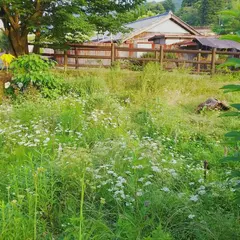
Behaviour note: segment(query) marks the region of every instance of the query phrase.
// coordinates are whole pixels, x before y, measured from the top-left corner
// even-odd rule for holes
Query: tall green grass
[[[160,240],[183,239],[238,239],[240,234],[239,219],[239,205],[235,201],[236,181],[228,178],[232,168],[220,164],[219,160],[224,154],[224,132],[240,128],[238,119],[221,118],[218,111],[205,111],[197,115],[195,111],[198,104],[210,97],[215,97],[229,103],[238,102],[240,97],[235,93],[225,94],[219,88],[226,84],[238,82],[238,76],[225,75],[217,75],[212,78],[206,75],[202,76],[190,75],[187,70],[170,72],[161,71],[157,65],[151,63],[141,72],[114,69],[80,70],[54,73],[65,78],[64,94],[56,99],[45,99],[35,95],[24,96],[0,106],[0,239],[87,239],[129,239]],[[210,169],[204,182],[203,160],[209,161]]]

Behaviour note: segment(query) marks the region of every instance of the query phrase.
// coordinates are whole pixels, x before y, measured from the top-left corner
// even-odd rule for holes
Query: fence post
[[[159,57],[160,66],[163,67],[163,63],[164,53],[163,45],[160,45],[160,59]]]
[[[159,61],[159,52],[156,48],[155,50],[155,57],[156,61]]]
[[[216,68],[216,63],[215,65],[216,61],[216,48],[213,48],[212,51],[211,66],[211,75],[214,75]]]
[[[67,69],[68,61],[67,50],[64,50],[64,68],[65,72]]]
[[[54,59],[55,60],[57,61],[56,53],[56,49],[54,49],[54,57],[53,55]]]
[[[75,66],[76,64],[75,69],[78,69],[78,54],[77,47],[75,47]]]
[[[201,68],[201,64],[199,63],[201,60],[201,51],[200,53],[201,49],[199,49],[199,53],[197,55],[197,63],[198,61],[197,66],[197,73],[200,73]]]
[[[113,43],[111,43],[111,66],[113,66],[115,61],[115,44]]]

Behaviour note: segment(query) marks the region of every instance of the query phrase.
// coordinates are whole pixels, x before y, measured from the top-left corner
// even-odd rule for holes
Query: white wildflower
[[[199,198],[198,199],[198,195],[192,195],[191,197],[190,195],[190,200],[194,202],[197,202]]]
[[[167,187],[163,187],[161,190],[165,192],[170,192],[169,188]]]
[[[136,193],[137,196],[142,196],[143,194],[143,192],[140,188]]]
[[[201,185],[198,189],[199,190],[205,190],[205,186]]]
[[[153,184],[149,181],[148,181],[143,185],[146,186]]]
[[[199,190],[198,193],[199,195],[203,195],[207,192],[204,190]]]
[[[195,215],[193,214],[191,214],[187,217],[190,219],[196,218],[195,217]]]
[[[9,88],[11,84],[10,82],[6,82],[4,85],[5,89]]]
[[[19,82],[17,84],[20,89],[23,87],[23,83]]]
[[[138,179],[138,182],[143,182],[144,180],[144,178],[142,177]]]
[[[199,183],[203,183],[204,181],[204,179],[202,178],[198,180]]]
[[[153,166],[151,167],[154,172],[161,172],[161,171],[157,166]]]

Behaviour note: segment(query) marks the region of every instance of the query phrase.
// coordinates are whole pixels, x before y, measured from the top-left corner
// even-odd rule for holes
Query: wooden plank
[[[68,56],[67,54],[68,58],[73,58],[88,59],[111,59],[111,56],[103,56],[89,55],[74,55],[68,54]]]
[[[64,52],[64,70],[66,71],[67,70],[68,62],[68,55],[66,49]]]
[[[160,49],[160,59],[159,60],[161,68],[163,66],[164,52],[163,46],[161,44]]]
[[[197,63],[198,61],[197,66],[197,70],[196,68],[197,73],[200,73],[201,67],[200,63],[198,62],[201,62],[201,52],[200,52],[197,54]],[[202,51],[200,49],[199,49],[199,51]]]
[[[233,55],[237,56],[240,56],[240,52],[228,52],[220,51],[216,51],[216,54],[223,55],[228,55],[235,56]]]
[[[154,53],[155,57],[155,60],[158,61],[160,57],[159,51],[155,50],[155,55]]]
[[[113,66],[115,61],[115,45],[113,42],[111,45],[111,66]]]
[[[94,50],[96,49],[107,50],[111,51],[111,45],[107,46],[94,45],[90,45],[74,44],[69,44],[68,46],[76,48],[75,47],[78,49],[84,49],[82,50],[87,49],[93,49],[91,50],[95,49]]]
[[[78,54],[76,46],[75,48],[75,54],[77,57],[75,58],[76,70],[78,67]]]
[[[44,56],[55,57],[64,57],[64,54],[56,54],[58,53],[54,54],[44,53],[40,55]]]
[[[164,58],[163,60],[164,62],[168,62],[183,63],[188,63],[203,64],[211,64],[211,62],[209,61],[201,61],[191,60],[177,59],[170,59]]]
[[[155,49],[145,48],[135,48],[121,47],[117,47],[115,48],[119,51],[135,52],[155,52]]]
[[[117,60],[122,60],[120,59],[124,60],[128,60],[143,61],[156,61],[154,62],[158,61],[158,59],[152,58],[138,58],[124,57],[116,57]]]
[[[76,66],[81,67],[87,67],[102,68],[100,67],[108,68],[112,66],[108,65],[103,65],[89,64],[81,64],[75,65],[77,64],[70,64],[70,63],[66,66],[76,68]],[[64,64],[58,64],[57,67],[64,67]]]
[[[172,49],[164,49],[164,52],[169,53],[182,53],[189,54],[187,53],[194,54],[194,53],[197,54],[199,53],[199,50],[186,50]],[[201,51],[202,54],[210,54],[213,52],[209,51]]]
[[[211,66],[211,75],[214,75],[216,70],[216,64],[215,66],[216,58],[216,48],[213,48],[212,51]]]

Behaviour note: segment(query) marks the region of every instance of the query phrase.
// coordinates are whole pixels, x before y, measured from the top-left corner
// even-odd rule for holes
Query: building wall
[[[0,18],[0,29],[3,29],[4,27],[2,20]]]
[[[184,41],[184,39],[166,39],[165,42],[166,45],[170,45],[180,42]]]
[[[170,34],[168,33],[179,34],[177,33],[186,34],[190,34],[189,32],[171,20],[167,20],[162,23],[148,30],[148,32],[156,33],[160,34],[159,33],[163,34],[166,33]]]

